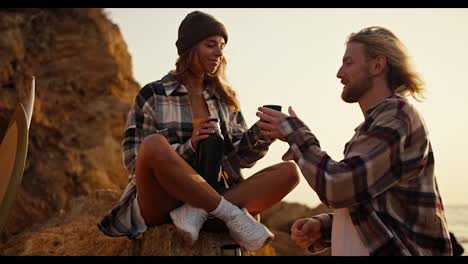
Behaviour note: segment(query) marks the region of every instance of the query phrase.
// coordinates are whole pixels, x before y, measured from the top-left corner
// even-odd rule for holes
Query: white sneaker
[[[192,247],[198,239],[200,230],[202,227],[208,216],[208,214],[204,209],[197,208],[185,203],[184,205],[179,207],[175,209],[170,212],[170,216],[174,224],[177,228],[179,232],[182,236],[184,241]]]
[[[245,208],[239,211],[243,213],[237,214],[234,218],[226,223],[226,224],[230,231],[232,238],[238,242],[242,246],[246,249],[250,251],[254,251],[262,248],[270,243],[274,239],[274,234],[266,227],[262,224],[254,219]]]

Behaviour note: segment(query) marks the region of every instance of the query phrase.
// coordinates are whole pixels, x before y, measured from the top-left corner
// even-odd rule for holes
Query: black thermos
[[[223,147],[223,137],[219,130],[214,133],[210,134],[208,138],[204,140],[199,142],[197,153],[197,171],[205,180],[211,186],[220,194],[224,192],[227,189],[225,185],[224,179],[220,176],[221,170],[221,162],[223,155],[224,150]],[[209,121],[212,122],[218,122],[218,119],[214,118]]]

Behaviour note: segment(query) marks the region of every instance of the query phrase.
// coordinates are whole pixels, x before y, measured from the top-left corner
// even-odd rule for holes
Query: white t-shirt
[[[332,256],[369,256],[368,249],[364,244],[360,238],[355,227],[352,222],[349,212],[347,208],[343,208],[334,210],[333,222],[332,225],[331,252]]]

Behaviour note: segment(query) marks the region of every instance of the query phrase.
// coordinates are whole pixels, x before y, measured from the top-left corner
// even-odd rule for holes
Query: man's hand
[[[258,110],[260,111],[255,114],[261,119],[257,123],[261,130],[261,134],[273,140],[275,139],[279,139],[282,141],[287,141],[285,137],[280,133],[279,129],[279,125],[282,120],[287,117],[292,116],[297,117],[296,113],[293,110],[291,106],[288,108],[289,116],[283,113],[266,107],[259,107]]]
[[[304,249],[308,248],[316,242],[322,237],[321,228],[321,224],[319,220],[314,218],[302,218],[304,219],[299,219],[295,221],[291,228],[291,238],[300,248]]]

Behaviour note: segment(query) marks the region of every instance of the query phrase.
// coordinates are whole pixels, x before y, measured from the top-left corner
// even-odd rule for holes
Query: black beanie
[[[223,36],[226,44],[228,39],[227,31],[222,23],[217,20],[211,15],[204,13],[200,11],[195,11],[188,14],[181,23],[179,27],[178,34],[178,38],[176,42],[176,47],[180,56],[184,51],[196,45],[200,41],[210,36],[217,35]]]

